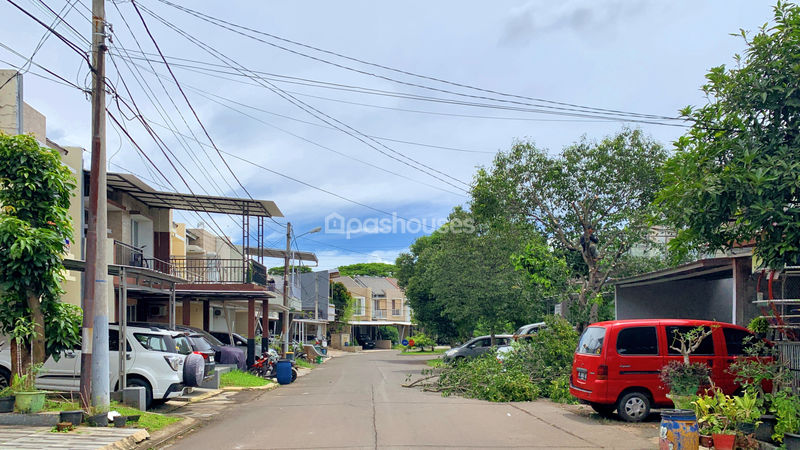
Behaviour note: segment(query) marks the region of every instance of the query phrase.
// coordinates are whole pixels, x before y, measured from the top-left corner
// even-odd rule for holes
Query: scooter
[[[277,365],[279,357],[276,351],[270,348],[268,351],[263,353],[259,359],[254,362],[254,364],[249,367],[248,372],[255,375],[268,379],[277,378]],[[292,360],[292,383],[296,380],[298,373],[296,367],[296,363]]]

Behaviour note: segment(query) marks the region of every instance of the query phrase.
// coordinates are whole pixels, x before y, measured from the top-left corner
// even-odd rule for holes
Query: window
[[[359,316],[363,316],[365,313],[365,298],[363,297],[354,297],[354,315]]]
[[[576,352],[580,354],[601,355],[606,329],[601,327],[590,327],[585,330],[580,339]]]
[[[754,335],[748,331],[725,327],[723,330],[728,355],[731,356],[742,355],[746,353],[746,349],[752,344],[752,340],[756,339]]]
[[[395,316],[400,316],[401,314],[401,309],[402,301],[399,299],[392,299],[392,315]]]
[[[174,349],[172,352],[181,354],[185,355],[193,352],[189,339],[185,336],[173,336],[174,344]]]
[[[118,330],[109,329],[109,351],[119,351],[119,334]],[[132,350],[129,342],[128,341],[126,351],[130,351]]]
[[[671,348],[675,342],[674,336],[676,332],[685,333],[697,327],[685,326],[668,326],[666,328],[668,348],[668,354],[673,355],[679,355],[680,352]],[[713,340],[712,336],[709,336],[704,339],[700,345],[691,355],[715,355]],[[703,327],[707,332],[710,328],[708,327]]]
[[[658,343],[656,329],[655,327],[632,327],[621,330],[618,335],[616,347],[619,355],[658,355]]]
[[[140,333],[135,333],[134,336],[135,338],[145,349],[155,351],[165,352],[169,352],[168,345],[166,341],[165,336],[161,335],[144,334]]]

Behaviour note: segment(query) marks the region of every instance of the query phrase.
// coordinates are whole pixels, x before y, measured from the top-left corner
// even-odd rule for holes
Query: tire
[[[202,383],[204,376],[205,362],[202,356],[194,353],[187,355],[184,362],[183,373],[183,377],[184,385],[190,387],[195,387]]]
[[[627,422],[640,422],[644,420],[649,416],[651,405],[651,400],[647,394],[639,391],[633,391],[621,396],[617,403],[617,412],[620,418]]]
[[[291,381],[292,383],[297,379],[298,373],[297,369],[293,367],[292,368],[292,374]]]
[[[9,386],[11,381],[10,371],[4,368],[0,367],[0,390],[1,390]]]
[[[150,409],[153,404],[153,396],[152,389],[149,383],[145,380],[138,378],[127,378],[127,387],[144,387],[145,391],[145,405],[146,409]]]
[[[617,405],[613,405],[594,403],[590,403],[590,405],[595,412],[604,417],[608,417],[612,415]]]

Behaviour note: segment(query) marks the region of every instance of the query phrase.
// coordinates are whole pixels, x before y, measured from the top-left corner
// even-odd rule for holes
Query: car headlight
[[[445,352],[446,357],[447,356],[453,356],[451,355],[455,354],[455,350],[452,349]]]
[[[182,357],[178,355],[164,355],[164,358],[173,371],[178,371],[181,365],[182,361]]]

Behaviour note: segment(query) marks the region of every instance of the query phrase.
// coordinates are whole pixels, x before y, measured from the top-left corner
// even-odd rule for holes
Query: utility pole
[[[289,346],[289,297],[288,280],[290,259],[291,243],[291,223],[287,222],[286,246],[284,274],[283,279],[283,304],[285,308],[284,315],[284,319],[282,322],[282,329],[284,342],[283,343],[283,352],[284,356],[287,354]]]
[[[92,0],[92,53],[93,63],[91,163],[90,174],[89,209],[89,220],[87,234],[85,285],[83,305],[81,372],[81,397],[84,408],[93,407],[99,412],[107,411],[110,403],[109,394],[108,299],[108,266],[106,258],[107,224],[107,196],[105,138],[106,131],[105,120],[105,53],[107,49],[105,43],[105,15],[104,0]]]

